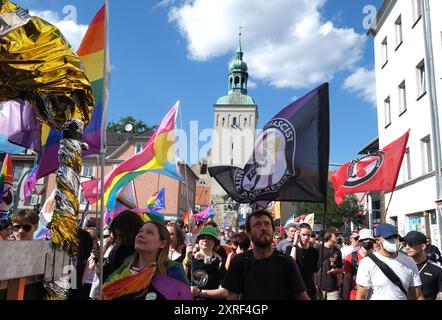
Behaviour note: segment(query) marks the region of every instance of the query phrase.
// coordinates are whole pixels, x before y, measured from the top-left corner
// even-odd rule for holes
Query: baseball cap
[[[411,231],[407,233],[407,234],[402,240],[406,242],[412,246],[420,244],[423,244],[427,242],[427,237],[423,233],[416,231]]]
[[[385,239],[397,236],[401,237],[400,236],[398,233],[397,228],[393,225],[386,223],[381,223],[376,229],[376,237],[382,237]]]
[[[359,233],[359,241],[366,240],[366,239],[370,239],[374,240],[373,233],[374,232],[370,229],[361,229]]]

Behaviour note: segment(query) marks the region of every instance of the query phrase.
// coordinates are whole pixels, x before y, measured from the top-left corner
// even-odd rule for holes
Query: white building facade
[[[411,230],[421,231],[432,239],[433,244],[441,248],[441,223],[440,219],[441,177],[440,127],[442,126],[441,117],[442,110],[437,110],[442,101],[442,20],[440,16],[442,9],[442,0],[385,0],[379,12],[377,21],[370,30],[374,37],[379,143],[381,149],[404,134],[407,130],[411,128],[408,144],[394,194],[386,192],[384,196],[385,207],[390,203],[385,221],[397,225],[400,234],[404,235]]]

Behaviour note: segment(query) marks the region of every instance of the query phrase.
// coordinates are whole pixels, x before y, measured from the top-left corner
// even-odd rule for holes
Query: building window
[[[406,91],[405,80],[399,85],[398,89],[399,95],[399,116],[407,110],[406,95]]]
[[[80,201],[79,199],[80,204],[87,204],[88,201],[85,196],[83,192],[81,190],[80,193]]]
[[[403,162],[403,178],[404,182],[411,180],[411,168],[410,155],[409,148],[406,148],[406,149]]]
[[[413,28],[418,21],[421,17],[422,15],[422,11],[421,0],[411,0],[412,4],[412,16]]]
[[[83,172],[82,176],[85,177],[93,177],[94,175],[94,166],[91,164],[84,164],[83,167]]]
[[[383,67],[387,64],[388,60],[388,45],[387,38],[386,36],[382,42],[382,67]]]
[[[426,81],[425,66],[425,62],[423,59],[416,67],[417,87],[417,91],[418,99],[426,93]]]
[[[427,136],[421,140],[422,155],[423,167],[422,165],[423,174],[429,173],[433,170],[432,165],[432,161],[431,142],[429,134],[428,136]]]
[[[13,180],[14,182],[18,182],[22,176],[24,169],[24,165],[22,164],[13,164]]]
[[[233,117],[232,122],[232,126],[236,126],[237,124],[237,118],[235,117]]]
[[[385,123],[385,127],[388,127],[391,123],[391,112],[390,97],[388,97],[384,102],[384,109]]]
[[[225,118],[222,118],[222,125],[224,128],[225,124]]]
[[[135,154],[136,154],[142,151],[143,149],[143,144],[141,143],[137,143],[135,146]]]
[[[24,204],[26,206],[34,206],[38,204],[39,196],[39,195],[34,192],[36,191],[33,191],[30,196],[29,196],[25,199]]]
[[[396,47],[396,51],[402,43],[403,41],[402,24],[401,14],[396,21],[395,24],[395,31]]]

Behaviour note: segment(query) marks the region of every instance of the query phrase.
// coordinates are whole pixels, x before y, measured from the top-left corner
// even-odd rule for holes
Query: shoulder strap
[[[404,287],[400,279],[392,269],[386,264],[378,258],[372,253],[368,255],[372,260],[381,270],[389,280],[397,286],[398,286],[401,291],[407,296],[407,291]]]

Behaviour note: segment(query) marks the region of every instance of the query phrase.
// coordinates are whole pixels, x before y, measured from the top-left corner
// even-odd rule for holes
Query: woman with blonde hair
[[[169,260],[169,250],[170,236],[168,231],[164,224],[156,221],[149,221],[141,227],[135,239],[135,249],[136,253],[108,278],[105,283],[103,289],[103,298],[106,300],[112,300],[116,299],[125,300],[191,300],[192,297],[188,283],[181,264],[177,262]]]

